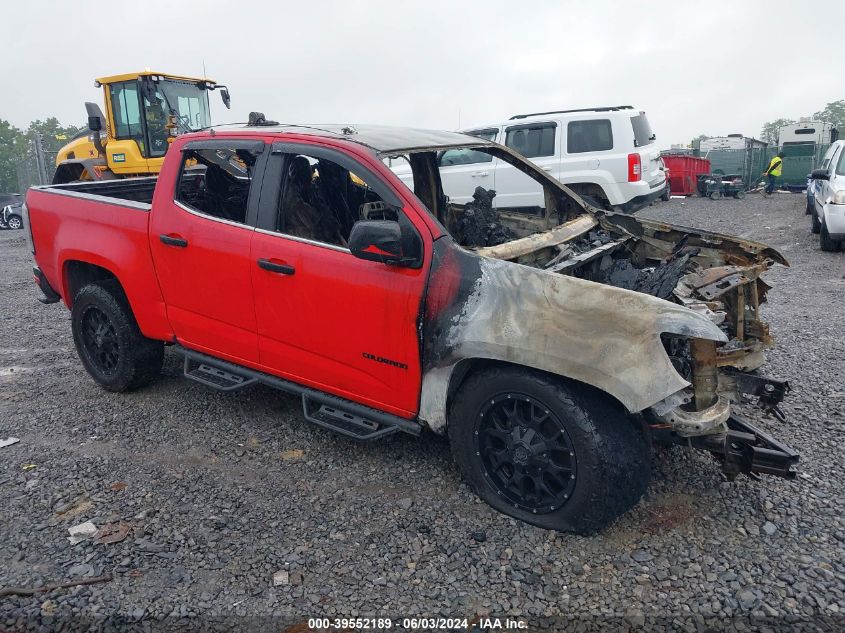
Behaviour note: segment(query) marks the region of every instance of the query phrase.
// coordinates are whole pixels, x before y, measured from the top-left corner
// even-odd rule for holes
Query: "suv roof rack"
[[[553,114],[571,113],[580,112],[598,112],[615,111],[633,109],[633,106],[629,105],[622,105],[618,106],[610,106],[576,109],[543,112],[513,115],[509,120],[521,119],[536,116],[541,116]]]

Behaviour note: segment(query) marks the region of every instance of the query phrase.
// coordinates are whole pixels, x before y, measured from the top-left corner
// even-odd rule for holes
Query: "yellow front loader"
[[[166,152],[173,137],[177,134],[210,127],[209,91],[220,89],[224,106],[230,108],[230,96],[226,87],[206,78],[196,78],[147,71],[98,78],[94,85],[103,88],[105,114],[96,103],[86,102],[89,133],[80,135],[59,150],[56,161],[57,169],[53,179],[54,184],[84,180],[104,180],[117,178],[154,175],[159,173]]]

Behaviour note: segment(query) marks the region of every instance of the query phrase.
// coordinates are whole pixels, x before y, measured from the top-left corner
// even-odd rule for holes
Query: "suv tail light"
[[[639,153],[630,153],[628,156],[628,182],[635,182],[640,180],[642,175],[642,171],[641,158]]]

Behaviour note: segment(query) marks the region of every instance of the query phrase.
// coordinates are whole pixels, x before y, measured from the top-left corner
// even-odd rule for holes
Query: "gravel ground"
[[[62,304],[43,306],[37,302],[22,232],[0,232],[0,440],[12,434],[22,441],[0,450],[0,586],[35,587],[111,573],[110,581],[29,596],[0,596],[0,630],[133,626],[140,629],[274,626],[275,631],[313,616],[514,616],[536,629],[646,626],[651,630],[758,629],[841,630],[845,622],[845,539],[842,456],[845,390],[843,386],[845,253],[821,253],[803,210],[803,196],[783,194],[767,200],[751,195],[745,201],[673,200],[645,210],[642,215],[766,241],[781,249],[793,267],[777,267],[766,276],[773,287],[765,313],[779,342],[764,371],[789,381],[794,389],[783,406],[789,422],[771,421],[749,408],[748,416],[802,453],[801,474],[797,481],[741,479],[727,484],[709,456],[676,448],[655,454],[652,485],[642,502],[599,537],[585,538],[544,531],[495,513],[472,495],[453,467],[446,442],[437,436],[399,437],[361,446],[304,422],[297,399],[260,387],[229,395],[180,379],[179,357],[169,352],[162,381],[134,394],[110,394],[98,388],[78,363],[70,335],[69,314]],[[127,524],[128,536],[118,544],[68,543],[68,528],[84,521]],[[273,575],[281,570],[284,583],[273,587]]]

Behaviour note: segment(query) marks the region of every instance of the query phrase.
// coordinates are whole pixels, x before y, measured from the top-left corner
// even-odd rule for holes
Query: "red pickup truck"
[[[306,419],[357,439],[373,439],[400,431],[418,435],[423,428],[448,434],[456,463],[472,488],[497,510],[547,528],[587,533],[598,531],[640,499],[648,483],[651,442],[679,443],[712,452],[728,476],[763,472],[791,478],[799,455],[734,414],[730,403],[751,397],[775,415],[788,384],[754,374],[772,340],[758,311],[768,288],[759,275],[784,257],[764,244],[601,211],[508,148],[463,134],[400,128],[261,124],[221,127],[175,138],[158,177],[77,183],[31,188],[25,206],[42,302],[63,301],[72,312],[73,337],[83,366],[105,389],[122,392],[149,384],[159,374],[166,345],[183,354],[185,377],[228,391],[258,382],[301,395]],[[447,152],[450,166],[502,161],[544,194],[542,206],[509,208],[496,202],[495,190],[479,187],[459,205],[444,194],[439,165]],[[412,166],[413,192],[389,167],[399,161]]]

